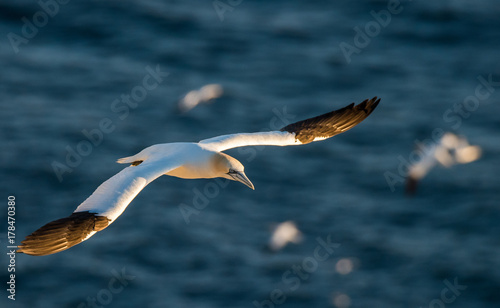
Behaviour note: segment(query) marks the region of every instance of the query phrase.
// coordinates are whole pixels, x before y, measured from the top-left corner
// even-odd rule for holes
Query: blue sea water
[[[0,121],[2,198],[0,240],[1,307],[91,307],[91,303],[106,307],[498,307],[500,280],[500,163],[500,95],[500,7],[496,0],[462,1],[338,1],[65,1],[68,3],[3,0],[0,4],[0,84],[1,104]],[[255,192],[236,182],[161,177],[140,193],[120,218],[90,240],[61,253],[43,257],[16,255],[16,301],[8,300],[7,196],[16,196],[16,243],[49,221],[67,216],[103,182],[123,168],[115,159],[132,155],[151,144],[181,141],[196,141],[223,134],[275,129],[294,121],[314,116],[375,96],[383,99],[373,114],[361,125],[330,140],[297,147],[256,147],[227,151],[246,166],[246,173],[256,186]],[[483,149],[481,160],[449,169],[437,168],[422,180],[413,199],[405,196],[401,177],[417,140],[426,140],[442,130],[461,134]],[[224,97],[180,116],[174,106],[188,91],[216,82],[224,88]],[[303,241],[273,254],[265,249],[273,224],[293,220],[304,235]],[[151,70],[165,73],[147,81],[157,85],[144,93],[140,88]],[[336,244],[326,259],[318,260],[316,252],[328,241]],[[353,263],[352,271],[342,276],[335,268],[341,258]],[[105,131],[96,146],[83,148],[88,134],[98,136],[97,131]],[[67,162],[68,154],[79,149],[87,155]],[[179,209],[200,207],[188,216]],[[125,104],[122,95],[130,95],[134,101]],[[490,79],[490,87],[478,88]]]

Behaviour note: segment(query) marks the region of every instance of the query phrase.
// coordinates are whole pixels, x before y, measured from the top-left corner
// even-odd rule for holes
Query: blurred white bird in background
[[[273,251],[277,251],[282,249],[289,243],[291,242],[296,244],[302,242],[302,233],[299,231],[294,222],[290,221],[286,221],[277,225],[274,229],[273,233],[268,245],[269,249]]]
[[[448,168],[454,165],[469,163],[479,159],[481,155],[481,148],[478,146],[471,146],[465,137],[456,135],[449,132],[442,136],[438,143],[432,145],[426,148],[422,145],[418,145],[420,151],[422,156],[421,160],[411,166],[410,166],[407,178],[406,191],[409,195],[415,193],[418,181],[424,177],[438,164]]]
[[[202,103],[207,103],[211,102],[215,99],[221,97],[223,93],[223,89],[221,85],[217,84],[209,84],[204,86],[198,90],[193,90],[187,93],[184,97],[178,104],[178,108],[180,112],[185,113],[196,107],[198,105]]]

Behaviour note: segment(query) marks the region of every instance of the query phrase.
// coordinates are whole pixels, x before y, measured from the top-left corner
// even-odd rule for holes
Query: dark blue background
[[[8,301],[6,289],[8,257],[0,255],[1,307],[76,307],[108,287],[114,272],[123,270],[136,277],[104,307],[255,307],[251,302],[268,300],[273,289],[283,289],[287,300],[278,307],[334,307],[334,298],[342,293],[350,297],[350,307],[427,307],[441,297],[445,279],[468,286],[448,307],[497,307],[500,298],[499,181],[500,127],[499,87],[466,118],[447,111],[475,92],[480,76],[500,81],[500,7],[496,1],[417,1],[401,3],[402,10],[348,63],[339,46],[343,42],[354,45],[355,27],[363,28],[375,19],[369,12],[387,10],[387,1],[241,1],[220,19],[211,1],[69,1],[25,44],[19,45],[17,54],[8,39],[9,33],[22,34],[23,16],[31,20],[41,9],[37,2],[7,0],[0,3],[0,113],[2,217],[1,246],[6,247],[7,196],[14,195],[17,202],[16,225],[17,243],[44,223],[69,215],[98,185],[123,168],[114,161],[156,143],[199,140],[227,133],[258,131],[271,128],[276,111],[286,111],[300,120],[376,96],[383,98],[379,108],[360,126],[330,140],[299,147],[270,147],[227,151],[246,165],[246,173],[256,186],[255,192],[234,181],[210,198],[206,207],[186,223],[178,208],[182,203],[192,207],[196,190],[204,191],[214,180],[183,180],[164,176],[147,187],[113,225],[84,243],[62,253],[44,257],[17,255],[17,301]],[[415,198],[405,197],[402,183],[392,192],[384,176],[388,172],[398,175],[399,156],[407,160],[417,140],[429,139],[435,129],[456,131],[483,148],[483,157],[477,162],[449,169],[437,168],[422,181]],[[68,146],[74,148],[85,138],[81,131],[96,129],[103,118],[111,119],[116,128],[60,182],[51,167],[54,162],[65,163]],[[294,290],[282,282],[282,274],[314,253],[317,237],[328,238],[341,246]],[[170,75],[122,120],[111,108],[112,102],[141,84],[147,68],[158,66]],[[185,93],[209,83],[220,83],[226,95],[211,105],[202,105],[182,117],[175,112],[175,104]],[[269,238],[272,224],[292,219],[304,234],[304,241],[273,254],[263,249]],[[356,264],[352,273],[342,276],[334,270],[339,258],[350,258]]]

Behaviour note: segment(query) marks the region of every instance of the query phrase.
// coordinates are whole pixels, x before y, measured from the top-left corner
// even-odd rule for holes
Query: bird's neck
[[[165,175],[173,176],[185,179],[215,178],[221,176],[220,168],[221,168],[219,155],[214,155],[213,157],[209,157],[203,161],[201,160],[187,163],[180,167],[170,171]]]

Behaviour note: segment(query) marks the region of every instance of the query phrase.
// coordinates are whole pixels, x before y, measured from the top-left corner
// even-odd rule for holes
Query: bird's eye
[[[226,174],[234,174],[239,173],[237,171],[233,169],[229,169],[229,172]]]

